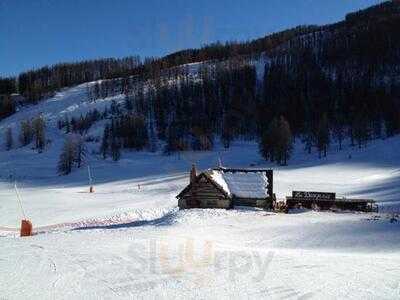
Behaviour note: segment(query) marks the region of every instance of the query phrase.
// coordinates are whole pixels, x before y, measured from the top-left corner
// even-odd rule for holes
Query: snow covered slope
[[[373,198],[383,211],[400,211],[400,137],[375,141],[362,149],[348,147],[339,152],[333,144],[327,158],[318,159],[316,153],[306,155],[301,144],[297,143],[289,167],[278,167],[264,162],[260,157],[255,143],[236,141],[228,151],[219,146],[211,152],[187,152],[170,156],[149,152],[124,153],[118,162],[104,161],[91,153],[88,158],[95,180],[95,194],[88,193],[86,168],[75,170],[70,176],[56,176],[56,164],[65,135],[56,128],[57,120],[65,116],[77,116],[91,109],[109,105],[111,100],[122,101],[122,96],[90,102],[85,97],[86,84],[60,92],[54,97],[35,106],[28,107],[0,122],[0,136],[8,126],[17,133],[20,120],[42,113],[48,124],[48,137],[52,143],[41,155],[26,147],[0,152],[0,299],[17,299],[29,297],[35,299],[160,298],[176,299],[201,298],[342,299],[346,298],[395,299],[400,298],[400,222],[390,222],[391,214],[295,212],[287,215],[276,214],[259,210],[198,210],[178,211],[175,196],[188,182],[188,172],[193,162],[200,169],[215,167],[220,157],[224,165],[234,167],[274,167],[274,190],[280,199],[294,190],[333,191],[340,196]],[[16,230],[22,217],[13,188],[14,177],[18,182],[25,212],[38,234],[30,238],[20,239]],[[96,124],[89,133],[95,135],[101,131],[101,124]],[[89,144],[90,150],[98,149],[98,144]]]

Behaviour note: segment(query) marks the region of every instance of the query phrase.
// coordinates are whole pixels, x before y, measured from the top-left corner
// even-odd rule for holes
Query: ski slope
[[[90,151],[98,148],[98,144],[88,144],[90,154],[88,159],[95,181],[95,194],[88,193],[87,170],[81,167],[68,176],[56,176],[56,165],[65,135],[56,128],[57,120],[66,116],[78,116],[94,108],[102,109],[113,100],[122,101],[122,95],[92,102],[86,100],[84,84],[58,93],[53,97],[37,105],[23,108],[16,114],[0,122],[0,137],[7,127],[11,127],[16,135],[20,121],[41,114],[47,119],[47,137],[52,141],[46,151],[38,155],[29,146],[0,152],[0,299],[108,299],[112,298],[241,299],[400,299],[400,222],[390,222],[393,214],[400,211],[400,137],[371,142],[367,148],[360,149],[347,146],[339,152],[333,144],[327,158],[318,159],[316,152],[307,155],[298,141],[288,167],[278,167],[262,161],[255,142],[236,141],[228,151],[217,145],[213,152],[186,152],[169,156],[159,153],[139,152],[123,153],[119,162],[101,160]],[[193,162],[201,170],[216,166],[220,157],[224,165],[232,167],[274,167],[274,191],[280,199],[296,190],[332,191],[341,196],[371,198],[376,200],[381,210],[379,214],[295,211],[287,215],[251,209],[178,211],[175,197],[188,182],[188,172]],[[19,238],[17,230],[22,217],[13,188],[15,178],[18,184],[25,213],[32,222],[37,234],[30,238]],[[91,135],[101,134],[100,122],[89,131]]]

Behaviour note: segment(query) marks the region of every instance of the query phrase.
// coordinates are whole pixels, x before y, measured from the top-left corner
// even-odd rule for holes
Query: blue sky
[[[150,56],[161,56],[170,52],[186,48],[195,47],[214,41],[245,40],[263,36],[267,34],[302,24],[320,24],[331,23],[342,19],[346,13],[383,2],[379,0],[261,0],[243,1],[229,0],[109,0],[0,0],[0,76],[14,75],[25,70],[59,62],[104,57],[119,57],[131,55]]]

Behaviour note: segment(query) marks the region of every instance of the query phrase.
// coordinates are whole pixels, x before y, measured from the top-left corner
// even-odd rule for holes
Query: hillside
[[[317,148],[320,154],[325,154],[329,145],[337,142],[341,144],[347,138],[361,147],[376,139],[389,138],[400,133],[399,114],[400,70],[397,63],[400,57],[400,46],[399,33],[400,23],[399,2],[389,1],[362,11],[350,14],[341,22],[324,26],[302,26],[244,43],[213,44],[200,49],[190,49],[171,54],[159,59],[148,59],[142,62],[137,56],[124,59],[108,59],[68,64],[61,64],[23,73],[17,79],[5,80],[3,93],[20,92],[22,97],[3,95],[0,105],[0,118],[8,116],[27,106],[46,103],[64,88],[103,79],[87,85],[81,96],[93,102],[117,96],[119,104],[101,106],[97,111],[86,111],[72,119],[73,114],[63,113],[64,119],[58,119],[60,129],[87,134],[88,128],[95,122],[102,120],[104,130],[103,156],[107,156],[107,152],[117,160],[119,148],[135,151],[152,148],[159,143],[167,153],[191,150],[213,150],[214,144],[221,141],[227,149],[233,140],[246,140],[259,141],[263,149],[263,157],[284,164],[290,157],[291,137],[303,140],[307,149]],[[286,137],[284,154],[273,155],[275,135]],[[277,132],[279,121],[287,129],[285,134]],[[13,88],[10,80],[15,83]]]
[[[51,141],[40,155],[30,145],[6,151],[0,151],[1,162],[0,171],[3,195],[8,200],[2,203],[3,226],[14,226],[19,214],[12,188],[14,178],[23,190],[23,195],[29,195],[26,201],[26,209],[36,224],[47,225],[55,223],[72,222],[103,216],[112,218],[132,208],[170,209],[176,206],[175,196],[187,181],[186,175],[192,163],[203,169],[216,166],[220,157],[224,165],[241,167],[252,166],[273,167],[276,171],[275,191],[279,198],[289,195],[294,189],[335,191],[340,196],[366,197],[377,200],[383,210],[399,210],[399,196],[397,186],[399,178],[399,155],[397,149],[400,142],[399,137],[377,140],[360,149],[356,146],[350,146],[350,141],[345,141],[342,150],[338,151],[338,144],[332,144],[326,158],[319,159],[316,150],[308,154],[300,140],[296,142],[292,160],[289,166],[280,167],[265,162],[259,153],[257,144],[250,141],[234,141],[229,149],[225,149],[222,144],[216,144],[213,151],[186,151],[170,155],[164,155],[161,148],[155,152],[134,152],[124,151],[121,160],[114,162],[109,158],[104,161],[98,153],[104,120],[96,122],[86,134],[98,141],[87,142],[88,149],[85,166],[80,169],[76,169],[68,176],[57,176],[57,164],[66,133],[58,128],[58,120],[63,119],[66,113],[70,117],[77,117],[95,108],[100,110],[114,101],[123,101],[123,97],[118,96],[92,101],[83,96],[88,88],[86,84],[59,92],[53,97],[39,104],[24,108],[12,116],[0,122],[0,132],[4,132],[5,128],[12,128],[18,132],[20,122],[30,116],[41,114],[47,119],[47,139]],[[86,165],[90,165],[99,194],[95,196],[96,201],[90,200],[93,196],[85,193],[87,182],[87,172]],[[138,191],[138,185],[142,186],[145,191]],[[48,195],[46,201],[41,201],[44,195]],[[70,211],[65,213],[66,206]],[[81,199],[88,199],[88,203]]]
[[[47,136],[52,142],[44,152],[39,154],[28,146],[8,151],[0,150],[0,237],[2,245],[0,249],[0,291],[3,296],[11,299],[29,295],[43,299],[81,297],[86,298],[109,297],[178,297],[193,298],[212,297],[251,298],[292,299],[362,297],[396,299],[399,292],[398,277],[399,251],[399,224],[389,222],[392,215],[386,213],[400,210],[399,180],[400,170],[399,137],[371,142],[366,148],[351,147],[346,140],[343,151],[338,151],[337,144],[332,145],[326,158],[320,159],[315,151],[310,155],[305,152],[302,144],[297,141],[290,166],[277,167],[264,161],[260,156],[255,142],[235,141],[228,150],[218,143],[212,151],[187,151],[168,156],[160,152],[125,152],[119,161],[104,160],[89,151],[88,159],[95,181],[95,194],[88,193],[87,171],[84,167],[67,176],[56,176],[56,165],[65,134],[57,128],[57,120],[66,115],[77,116],[96,107],[100,109],[112,101],[123,101],[120,95],[91,102],[81,95],[88,89],[85,84],[61,92],[40,104],[24,108],[12,116],[1,121],[0,128],[18,128],[19,121],[42,112],[48,121]],[[188,170],[193,162],[201,170],[217,165],[219,158],[228,166],[274,167],[275,173],[275,191],[281,199],[294,189],[336,191],[339,196],[372,198],[378,201],[381,214],[314,212],[295,212],[285,215],[257,210],[198,210],[178,211],[175,196],[188,183]],[[13,178],[17,180],[25,213],[33,223],[37,235],[28,239],[20,239],[17,235],[21,214],[13,188]],[[102,120],[90,127],[88,135],[101,134]],[[89,149],[98,149],[98,143],[88,143]],[[321,283],[319,277],[328,279]],[[19,288],[22,281],[25,289]]]

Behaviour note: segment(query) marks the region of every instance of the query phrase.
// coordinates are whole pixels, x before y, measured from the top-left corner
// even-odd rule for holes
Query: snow
[[[54,232],[50,234],[41,234],[28,239],[3,237],[0,253],[0,290],[3,297],[12,299],[29,297],[42,299],[101,298],[210,298],[237,299],[248,298],[271,299],[294,298],[339,298],[398,299],[399,270],[400,260],[398,249],[399,242],[398,226],[391,226],[386,220],[368,221],[366,215],[345,215],[314,213],[275,215],[259,211],[232,211],[194,210],[174,212],[148,222],[134,221],[116,226],[100,225],[82,230]]]
[[[264,172],[232,172],[221,170],[211,170],[211,177],[230,195],[240,198],[256,198],[260,199],[268,197],[268,180]]]
[[[390,222],[393,214],[400,211],[400,137],[374,141],[362,149],[346,145],[341,152],[332,144],[327,158],[319,159],[316,153],[306,154],[302,144],[296,143],[289,166],[280,167],[267,163],[259,156],[257,144],[237,140],[228,151],[218,144],[213,152],[186,152],[170,156],[145,152],[123,153],[120,162],[103,161],[90,151],[88,157],[95,183],[95,193],[89,194],[87,168],[76,169],[70,176],[56,176],[56,164],[65,135],[56,128],[56,121],[65,115],[78,116],[88,110],[109,105],[111,100],[123,99],[117,97],[88,102],[85,97],[86,84],[60,92],[37,106],[24,107],[16,114],[0,122],[0,137],[9,125],[17,133],[19,121],[42,112],[48,122],[47,135],[52,141],[44,153],[38,154],[28,146],[0,152],[0,299],[88,299],[109,298],[250,299],[400,299],[400,222]],[[281,200],[293,190],[310,190],[336,192],[339,197],[375,199],[380,207],[380,213],[343,213],[294,211],[289,214],[277,214],[257,209],[213,210],[178,210],[175,196],[188,184],[190,167],[194,162],[200,171],[218,166],[219,157],[225,166],[243,168],[251,166],[274,169],[274,191]],[[17,180],[26,216],[32,221],[36,235],[29,238],[19,238],[18,231],[21,215],[13,188],[13,179]],[[101,132],[100,123],[92,127],[89,134]],[[90,150],[98,149],[98,144],[88,144]],[[232,194],[238,191],[227,187]],[[224,175],[222,182],[230,182]]]
[[[232,195],[232,194],[228,185],[227,181],[225,180],[224,175],[222,172],[215,170],[211,170],[210,173],[211,178],[230,196]]]

